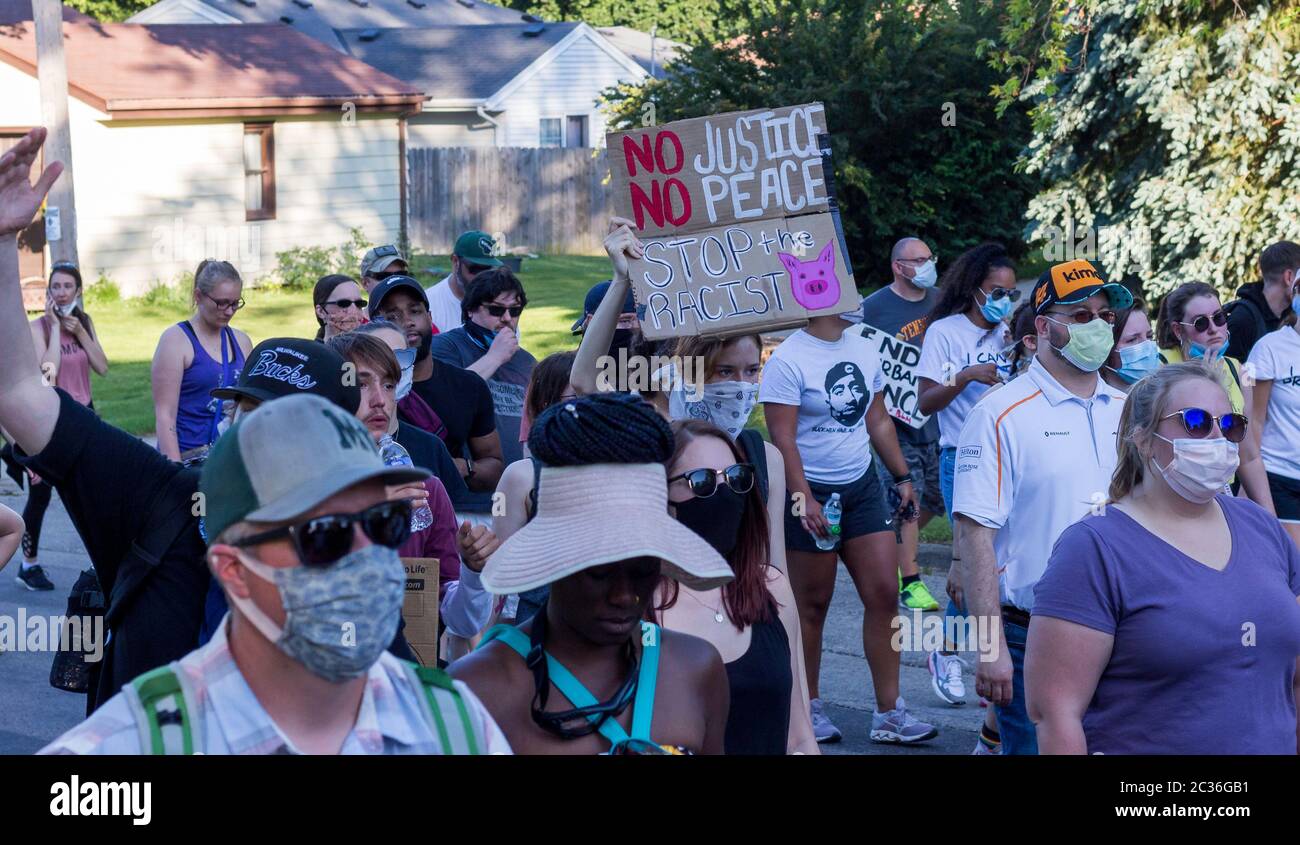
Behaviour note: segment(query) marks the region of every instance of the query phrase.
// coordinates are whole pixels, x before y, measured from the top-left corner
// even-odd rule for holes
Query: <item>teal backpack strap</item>
[[[154,755],[191,755],[195,753],[193,725],[197,722],[197,712],[177,670],[173,665],[165,665],[139,676],[128,685],[128,701],[132,706],[141,735],[141,748],[146,753]]]
[[[631,737],[635,739],[653,742],[651,734],[660,652],[661,629],[655,624],[648,622],[642,622],[642,653],[633,716]]]
[[[548,674],[551,682],[575,707],[587,707],[600,703],[569,670],[547,653],[546,657]],[[526,660],[531,650],[531,639],[515,626],[499,625],[489,630],[480,644],[480,648],[488,642],[499,639]],[[597,730],[608,740],[616,745],[629,739],[627,733],[614,719],[606,719]]]
[[[463,754],[480,755],[478,737],[461,693],[455,686],[453,679],[443,670],[402,661],[415,686],[424,691],[426,703],[444,755]],[[459,729],[453,733],[448,726],[455,726]]]

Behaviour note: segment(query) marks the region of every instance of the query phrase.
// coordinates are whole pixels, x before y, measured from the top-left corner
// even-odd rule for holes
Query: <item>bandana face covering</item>
[[[758,390],[758,384],[742,381],[714,382],[704,385],[702,401],[709,421],[725,431],[732,440],[736,439],[748,420],[756,403]]]
[[[411,349],[394,350],[400,367],[400,378],[396,388],[396,400],[400,402],[410,393],[413,383],[413,370],[417,352]]]
[[[399,624],[405,588],[405,572],[396,549],[372,544],[352,552],[326,566],[272,567],[239,551],[240,562],[254,574],[277,587],[285,613],[284,628],[279,627],[250,600],[227,593],[231,602],[269,640],[281,651],[327,682],[336,683],[365,675],[392,641]]]

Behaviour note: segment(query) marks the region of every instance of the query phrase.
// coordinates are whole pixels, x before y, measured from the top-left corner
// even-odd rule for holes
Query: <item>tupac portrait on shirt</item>
[[[864,376],[859,366],[852,362],[841,362],[830,368],[825,378],[825,389],[831,416],[840,424],[849,428],[854,428],[866,413],[869,396]]]

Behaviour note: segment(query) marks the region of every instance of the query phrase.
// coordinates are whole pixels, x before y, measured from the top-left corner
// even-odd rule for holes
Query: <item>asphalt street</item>
[[[830,717],[845,734],[842,743],[821,746],[826,754],[970,754],[983,715],[973,695],[964,707],[952,707],[940,701],[933,692],[923,650],[903,652],[902,693],[914,715],[939,727],[939,737],[921,745],[902,747],[875,744],[868,740],[873,702],[869,672],[861,647],[862,604],[842,566],[824,637],[821,690]],[[30,754],[84,718],[85,696],[54,689],[48,683],[51,653],[10,649],[0,654],[0,754]],[[21,611],[28,617],[64,614],[68,590],[88,563],[85,550],[56,494],[46,517],[40,545],[40,560],[57,589],[52,592],[31,592],[16,581],[20,554],[0,574],[0,620],[17,621]],[[921,561],[927,584],[940,603],[946,601],[943,588],[948,550],[946,546],[925,546]],[[8,477],[0,477],[0,502],[20,512],[26,496]],[[973,678],[968,674],[968,689],[973,689]]]

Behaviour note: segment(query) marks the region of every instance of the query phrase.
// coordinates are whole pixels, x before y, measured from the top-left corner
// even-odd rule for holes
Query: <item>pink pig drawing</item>
[[[790,254],[778,252],[778,257],[790,276],[793,295],[797,303],[811,311],[820,310],[834,306],[840,298],[840,283],[835,272],[834,240],[827,243],[815,260],[806,262]]]

